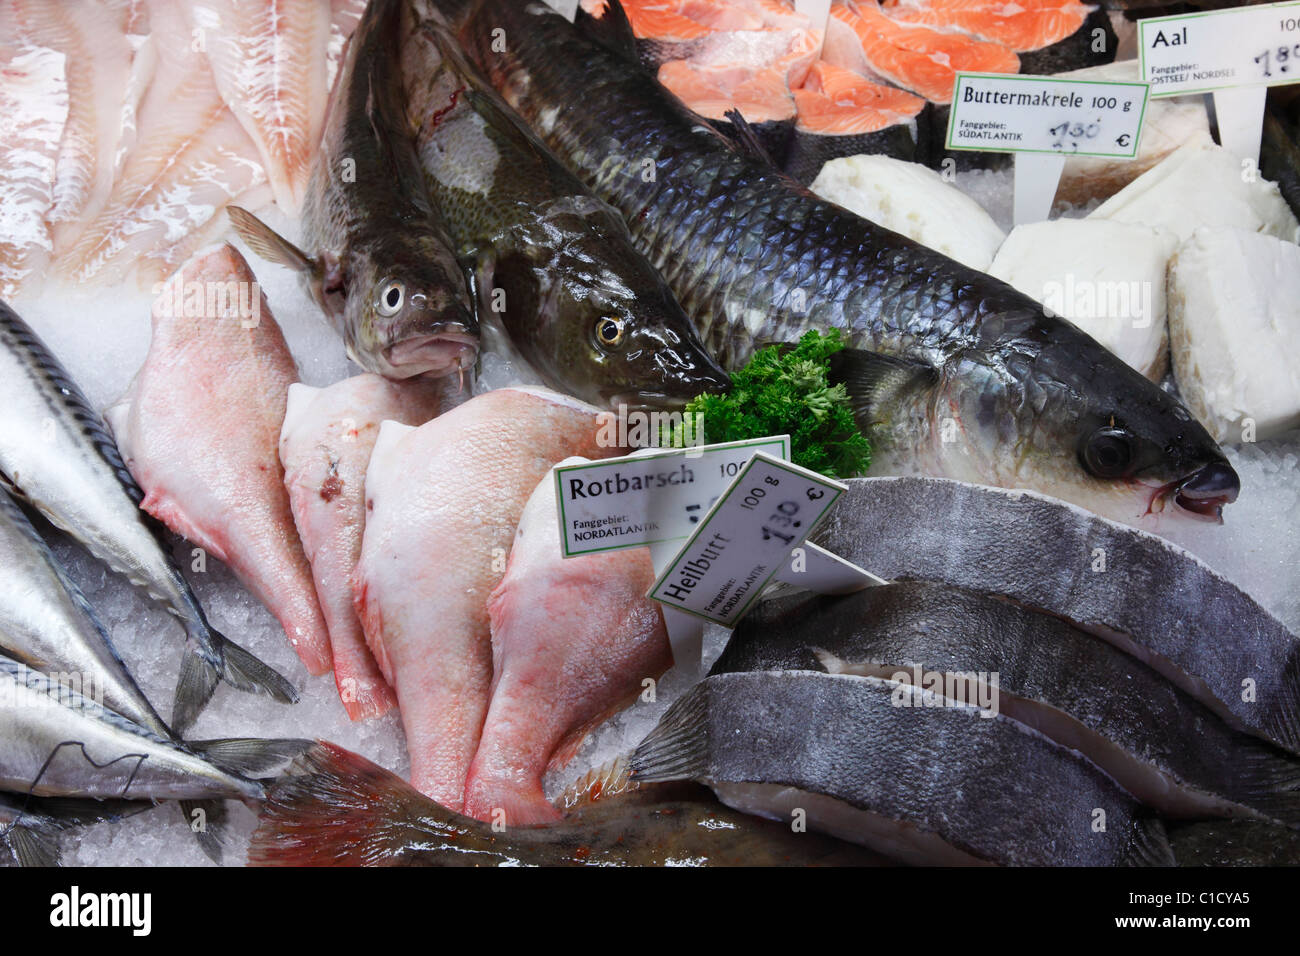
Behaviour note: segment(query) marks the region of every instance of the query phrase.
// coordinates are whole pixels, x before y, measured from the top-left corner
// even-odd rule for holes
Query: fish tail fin
[[[256,216],[239,206],[229,205],[226,210],[234,230],[252,250],[263,259],[302,272],[312,273],[316,264],[307,254],[274,231]]]
[[[638,745],[631,758],[631,777],[637,783],[695,779],[706,775],[708,761],[706,723],[708,708],[708,687],[698,685],[670,706],[652,732]]]
[[[627,755],[622,755],[591,770],[568,785],[554,803],[565,811],[595,803],[604,798],[639,789],[639,784],[630,780],[630,763]]]
[[[1248,754],[1241,756],[1234,762],[1233,786],[1225,795],[1244,806],[1289,826],[1300,826],[1300,760],[1262,742]]]
[[[1300,666],[1289,666],[1283,674],[1282,683],[1276,707],[1271,710],[1266,722],[1265,731],[1280,745],[1293,754],[1300,754]]]
[[[330,743],[320,741],[295,760],[289,771],[270,787],[248,850],[248,864],[256,866],[373,866],[394,863],[413,831],[417,830],[416,817],[437,806],[400,778],[360,756]]]
[[[61,853],[56,830],[34,823],[16,825],[6,834],[11,851],[19,866],[26,867],[57,867],[61,865]]]
[[[742,151],[758,161],[774,169],[778,168],[767,149],[760,140],[757,133],[743,115],[739,109],[733,108],[724,113],[726,120],[731,123],[735,134],[730,138]]]
[[[177,803],[186,824],[194,835],[201,849],[208,858],[218,865],[222,864],[228,817],[225,804],[218,800],[182,800]]]
[[[1177,865],[1164,825],[1158,817],[1148,816],[1135,820],[1133,836],[1121,865],[1127,866],[1172,866]]]
[[[265,695],[283,703],[296,703],[300,696],[288,679],[201,619],[200,633],[192,636],[187,645],[174,697],[171,724],[176,734],[183,735],[192,725],[212,697],[218,682],[223,680],[238,690]]]

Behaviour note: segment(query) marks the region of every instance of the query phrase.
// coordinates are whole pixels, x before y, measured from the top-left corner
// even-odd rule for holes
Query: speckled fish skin
[[[906,580],[839,598],[804,595],[763,602],[742,621],[710,673],[780,670],[808,670],[888,678],[897,673],[988,675],[983,684],[995,694],[1001,713],[1088,757],[1137,798],[1170,817],[1259,816],[1300,826],[1300,761],[1252,736],[1231,730],[1222,720],[1159,675],[1112,646],[1059,619],[1001,599],[982,596],[944,584]]]
[[[96,615],[75,583],[69,578],[35,528],[6,492],[0,489],[0,652],[45,674],[95,688],[105,706],[165,738],[172,734],[130,675]]]
[[[872,440],[877,474],[917,465],[926,473],[1041,490],[1132,522],[1167,505],[1181,517],[1217,519],[1219,507],[1235,498],[1239,485],[1217,445],[1177,399],[1152,384],[1085,334],[1016,290],[816,197],[753,155],[736,148],[686,109],[637,64],[630,35],[612,27],[616,3],[598,21],[580,10],[575,26],[537,0],[443,0],[467,52],[509,102],[578,176],[625,216],[637,246],[659,269],[715,356],[729,369],[744,361],[758,345],[795,340],[807,329],[839,328],[851,346],[884,356],[868,363],[869,405],[859,416]],[[1086,449],[1128,457],[1122,467],[1103,468],[1083,457]],[[505,31],[505,51],[493,50],[495,31]]]
[[[816,535],[817,543],[887,579],[907,578],[945,582],[982,593],[1003,595],[1071,621],[1143,660],[1233,725],[1300,755],[1300,639],[1244,592],[1188,552],[1162,538],[1099,518],[1081,509],[1048,497],[933,478],[856,478]],[[1252,700],[1242,700],[1248,679],[1255,693]]]
[[[156,736],[123,717],[99,706],[94,700],[53,684],[38,673],[0,656],[0,789],[39,796],[75,796],[108,799],[233,799],[254,802],[262,797],[261,785],[226,772],[175,743]]]
[[[462,808],[466,775],[476,751],[488,706],[493,670],[487,599],[505,571],[505,560],[526,501],[554,463],[574,454],[597,459],[620,451],[598,446],[599,409],[544,389],[507,388],[490,391],[416,429],[390,422],[382,425],[366,475],[366,524],[361,557],[354,576],[354,598],[368,644],[398,697],[411,760],[413,785],[450,809]]]
[[[592,727],[635,700],[647,678],[655,680],[672,665],[672,654],[660,606],[645,597],[656,577],[648,549],[642,548],[565,558],[560,547],[556,495],[549,475],[531,495],[518,525],[505,575],[488,599],[493,657],[491,702],[466,786],[464,813],[487,821],[496,811],[503,811],[507,827],[558,821],[560,814],[545,797],[541,779],[549,766],[567,763]]]
[[[230,566],[244,584],[280,621],[290,642],[311,674],[326,674],[332,665],[328,632],[317,599],[309,565],[295,528],[278,451],[288,388],[297,378],[297,367],[253,274],[238,251],[226,243],[189,261],[172,281],[206,290],[202,311],[174,301],[179,298],[170,287],[154,301],[152,338],[146,360],[123,400],[110,411],[110,420],[128,468],[146,494],[141,507],[176,532]],[[226,292],[224,304],[212,294],[214,289]]]
[[[331,98],[320,148],[315,158],[301,218],[305,247],[317,264],[303,280],[347,345],[350,357],[365,369],[396,379],[427,373],[437,375],[472,367],[477,355],[478,328],[465,276],[456,260],[444,224],[430,202],[403,109],[399,55],[401,0],[372,0],[348,43]],[[402,286],[396,312],[387,315],[381,301],[395,282]]]
[[[849,839],[909,863],[1033,865],[1115,865],[1172,861],[1163,832],[1143,808],[1089,761],[1000,715],[987,719],[973,706],[927,706],[918,699],[899,707],[897,684],[873,678],[795,671],[711,675],[674,703],[632,756],[632,779],[647,782],[689,779],[707,783],[726,805],[786,821],[795,808],[805,808],[809,828]],[[1097,808],[1105,811],[1106,831],[1093,829]]]
[[[332,14],[330,0],[271,0],[257,3],[240,0],[187,0],[187,16],[194,29],[201,31],[219,93],[256,144],[278,205],[289,214],[295,213],[302,202],[328,99],[327,58]]]
[[[561,823],[540,827],[508,826],[504,832],[438,805],[392,774],[360,756],[326,742],[301,757],[291,771],[271,786],[249,849],[250,866],[487,866],[844,866],[881,865],[883,859],[856,846],[811,833],[796,833],[787,825],[731,811],[697,788],[652,787],[619,796],[573,813]]]
[[[319,390],[298,383],[290,386],[279,451],[294,519],[311,567],[316,590],[329,631],[335,678],[343,705],[353,721],[382,716],[396,704],[396,698],[369,651],[352,601],[351,577],[360,555],[365,518],[364,477],[382,420],[417,426],[438,415],[441,395],[426,382],[394,383],[374,374],[362,374]]]
[[[114,441],[74,381],[25,322],[4,303],[0,304],[0,474],[17,493],[114,571],[122,575],[179,619],[188,638],[171,719],[172,730],[182,734],[206,704],[219,680],[287,702],[297,700],[296,690],[282,677],[213,628],[163,542],[160,525],[138,507],[144,495],[126,467]]]
[[[439,14],[426,3],[404,3],[402,63],[409,115],[430,193],[448,225],[462,258],[475,273],[482,309],[491,309],[498,290],[505,296],[500,317],[516,347],[549,386],[593,404],[639,408],[681,404],[703,392],[725,389],[728,377],[706,352],[694,328],[661,277],[635,248],[620,214],[595,196],[545,147],[466,59]]]

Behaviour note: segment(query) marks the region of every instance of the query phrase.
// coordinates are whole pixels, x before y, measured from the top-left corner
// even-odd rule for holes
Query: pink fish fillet
[[[417,429],[387,421],[381,428],[366,476],[366,522],[361,557],[353,579],[354,598],[367,640],[383,673],[396,690],[410,752],[413,785],[450,809],[462,808],[466,774],[475,753],[488,704],[492,673],[492,650],[487,601],[504,572],[506,556],[527,499],[554,463],[572,455],[601,458],[619,451],[597,446],[602,411],[545,389],[508,388],[485,393]]]
[[[287,409],[280,439],[280,454],[294,519],[312,570],[316,591],[329,631],[336,682],[343,705],[352,721],[380,716],[396,705],[396,698],[369,651],[352,600],[351,577],[360,555],[365,518],[364,479],[381,421],[386,419],[417,426],[437,416],[440,397],[436,387],[420,380],[396,383],[374,374],[361,374],[320,390],[296,383],[289,388]]]
[[[255,143],[278,205],[291,215],[299,209],[306,190],[312,159],[319,142],[329,91],[327,84],[327,55],[330,41],[332,12],[330,0],[188,0],[188,19],[193,29],[201,31],[218,92]]]
[[[518,527],[505,576],[489,598],[494,674],[490,706],[465,788],[465,813],[487,821],[502,810],[506,826],[539,824],[558,820],[561,815],[543,796],[542,778],[549,766],[567,763],[592,728],[636,699],[646,678],[656,679],[673,664],[671,650],[660,606],[644,596],[656,578],[648,549],[640,548],[564,559],[560,549],[555,492],[549,475],[532,494]]]
[[[154,303],[152,341],[145,362],[124,399],[107,413],[128,468],[146,493],[142,507],[172,529],[226,563],[279,620],[293,646],[311,674],[324,674],[332,665],[328,634],[312,581],[311,570],[296,531],[277,450],[289,386],[298,378],[293,358],[248,265],[233,247],[226,245],[200,253],[170,280]]]

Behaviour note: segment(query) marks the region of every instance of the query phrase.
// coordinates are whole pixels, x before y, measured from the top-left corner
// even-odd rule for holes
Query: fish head
[[[707,351],[694,327],[666,285],[649,264],[633,251],[625,234],[590,228],[589,221],[581,233],[543,261],[533,261],[527,318],[506,318],[517,347],[552,386],[599,407],[637,411],[679,407],[702,393],[726,391],[731,379]],[[503,283],[503,270],[498,269],[496,282]]]
[[[938,436],[930,448],[943,449],[942,418],[949,407],[962,424],[951,448],[937,452],[950,462],[964,454],[966,474],[939,471],[965,480],[1027,488],[1075,503],[1108,518],[1153,529],[1168,521],[1222,521],[1222,508],[1238,498],[1240,479],[1216,442],[1176,396],[1156,385],[1073,326],[1062,322],[1044,334],[1002,350],[970,353],[944,372],[941,399],[933,405],[931,425]]]
[[[479,326],[471,310],[464,276],[450,257],[400,247],[383,255],[358,254],[346,282],[346,298],[343,304],[343,328],[349,331],[349,350],[355,362],[390,379],[404,379],[421,375],[442,376],[473,367],[479,350]]]

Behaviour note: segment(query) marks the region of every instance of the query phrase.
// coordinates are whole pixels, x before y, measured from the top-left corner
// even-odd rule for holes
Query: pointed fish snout
[[[1214,462],[1205,466],[1188,478],[1178,489],[1180,495],[1190,499],[1216,499],[1225,503],[1231,503],[1237,499],[1240,489],[1240,478],[1228,462]]]

